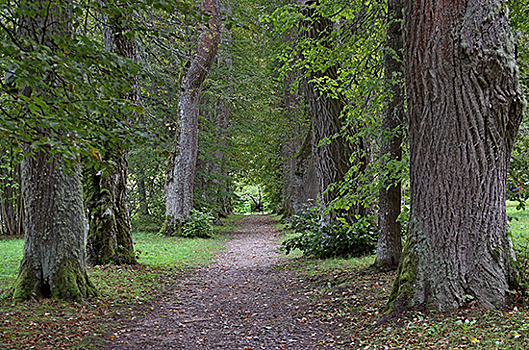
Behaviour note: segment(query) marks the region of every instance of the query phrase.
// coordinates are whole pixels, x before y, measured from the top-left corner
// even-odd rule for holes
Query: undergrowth
[[[288,219],[288,224],[287,228],[292,230],[296,235],[283,241],[281,250],[288,254],[298,248],[305,255],[309,257],[321,258],[340,257],[357,257],[372,254],[376,246],[377,236],[376,228],[372,223],[372,218],[358,216],[351,220],[347,220],[339,217],[328,225],[320,219],[318,208],[310,207],[303,210]]]

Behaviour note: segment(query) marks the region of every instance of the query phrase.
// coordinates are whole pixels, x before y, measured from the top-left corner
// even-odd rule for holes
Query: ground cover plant
[[[195,268],[211,262],[217,252],[221,250],[227,236],[221,233],[237,227],[229,222],[214,229],[213,239],[186,239],[179,237],[164,237],[152,232],[134,232],[135,249],[139,264],[134,266],[117,266],[113,265],[90,267],[87,272],[101,294],[97,297],[80,303],[71,303],[52,299],[34,300],[22,303],[13,303],[9,296],[9,288],[16,277],[19,263],[22,255],[23,240],[15,238],[0,240],[0,349],[98,349],[119,330],[115,328],[118,320],[141,318],[157,302],[156,297],[169,289],[180,279],[192,272]]]

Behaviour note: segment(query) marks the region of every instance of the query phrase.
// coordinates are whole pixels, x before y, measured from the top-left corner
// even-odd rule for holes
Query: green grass
[[[137,254],[139,263],[151,266],[172,266],[180,268],[183,267],[197,267],[209,263],[220,249],[222,249],[222,245],[225,241],[225,238],[218,235],[211,239],[204,239],[198,238],[190,239],[178,237],[166,237],[153,233],[139,232],[133,234],[134,247]]]
[[[23,239],[12,239],[8,239],[0,240],[0,295],[2,294],[2,290],[6,289],[12,282],[17,277],[19,265],[23,255],[23,249],[24,243]]]
[[[215,227],[215,236],[211,239],[189,239],[178,237],[166,237],[150,232],[137,232],[133,233],[133,237],[134,247],[138,257],[138,262],[143,265],[150,266],[169,266],[177,268],[191,268],[204,265],[212,261],[216,253],[222,249],[226,238],[218,233],[231,230],[237,226],[231,224],[225,224],[227,225]],[[0,241],[0,295],[6,292],[17,277],[19,264],[22,258],[24,241],[21,239],[6,239]]]
[[[527,247],[529,244],[529,207],[525,210],[516,210],[517,202],[511,201],[507,201],[507,214],[509,218],[509,226],[513,242],[515,246],[522,247]]]
[[[212,262],[228,238],[227,233],[236,228],[236,218],[230,217],[223,226],[214,226],[214,237],[210,239],[189,239],[178,237],[163,237],[154,232],[133,232],[133,240],[139,264],[132,266],[120,266],[112,265],[89,267],[88,272],[90,279],[100,293],[98,297],[78,303],[50,299],[32,300],[21,303],[12,303],[8,295],[9,289],[17,275],[18,265],[22,257],[23,239],[10,239],[0,240],[0,315],[10,315],[0,319],[0,349],[4,344],[10,349],[44,348],[51,349],[100,349],[106,340],[113,337],[113,333],[120,324],[117,320],[129,320],[140,319],[151,310],[151,305],[163,295],[169,295],[173,303],[177,296],[169,293],[179,281],[189,275],[195,268]],[[156,230],[155,225],[145,222],[143,228]]]

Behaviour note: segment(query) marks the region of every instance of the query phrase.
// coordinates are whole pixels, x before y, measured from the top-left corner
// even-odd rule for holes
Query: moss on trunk
[[[62,299],[76,301],[91,297],[98,295],[97,289],[90,281],[86,272],[81,267],[78,261],[64,257],[58,267],[58,270],[52,275],[53,281],[45,281],[39,278],[35,275],[35,271],[30,265],[28,261],[24,260],[21,265],[21,269],[19,275],[12,288],[12,297],[14,301],[22,301],[31,299],[46,298]]]

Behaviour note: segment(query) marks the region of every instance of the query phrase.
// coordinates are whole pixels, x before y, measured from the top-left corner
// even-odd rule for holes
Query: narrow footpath
[[[335,332],[322,320],[312,317],[305,317],[309,306],[307,286],[288,269],[281,267],[285,260],[275,251],[278,247],[275,242],[278,234],[272,227],[270,218],[263,216],[248,216],[238,223],[245,228],[234,233],[234,238],[227,243],[227,248],[218,258],[216,262],[202,268],[189,278],[184,278],[170,295],[163,295],[159,301],[153,305],[154,309],[143,319],[127,325],[126,332],[117,336],[110,349],[165,349],[186,350],[201,349],[248,350],[264,349],[268,350],[283,349],[301,350],[310,349],[337,349],[334,344]]]

